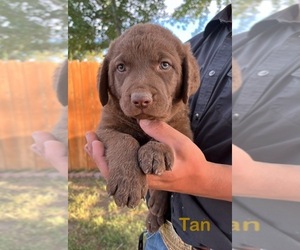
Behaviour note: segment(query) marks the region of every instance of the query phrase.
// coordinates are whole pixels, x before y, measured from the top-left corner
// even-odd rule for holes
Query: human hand
[[[48,162],[55,168],[57,169],[62,176],[67,177],[68,175],[68,160],[67,149],[66,145],[56,139],[51,133],[41,131],[37,131],[32,134],[33,140],[34,138],[35,143],[31,145],[31,150],[38,155],[42,157]]]
[[[86,132],[86,137],[87,143],[84,147],[85,150],[89,156],[93,159],[100,171],[102,176],[107,180],[108,179],[109,171],[107,163],[105,157],[105,152],[103,143],[99,140],[95,132]]]
[[[172,149],[174,156],[174,164],[171,171],[165,171],[161,176],[153,175],[147,175],[147,179],[149,187],[153,189],[157,189],[176,192],[181,192],[186,193],[187,182],[199,181],[200,180],[192,177],[201,172],[201,166],[208,164],[203,154],[199,148],[187,137],[176,130],[167,124],[163,122],[157,121],[141,120],[140,123],[141,128],[149,135],[156,140],[168,145]],[[194,190],[190,190],[193,194]],[[194,187],[197,185],[194,183]]]
[[[149,135],[158,141],[166,144],[174,151],[174,164],[172,170],[164,172],[161,176],[147,175],[148,186],[153,189],[164,190],[174,192],[183,193],[210,198],[226,200],[230,201],[232,197],[231,192],[231,170],[230,166],[208,162],[200,149],[190,139],[173,128],[164,122],[156,121],[141,120],[140,123],[141,128]]]

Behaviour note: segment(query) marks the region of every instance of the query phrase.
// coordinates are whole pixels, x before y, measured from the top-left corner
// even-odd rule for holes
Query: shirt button
[[[209,76],[214,76],[216,72],[213,70],[212,69],[209,73]]]
[[[269,71],[265,70],[261,70],[263,71],[259,71],[257,75],[260,76],[265,76],[269,74]]]
[[[200,115],[198,114],[200,113],[196,113],[195,116],[195,120],[199,120]]]
[[[239,114],[238,113],[234,113],[233,115],[233,119],[236,120],[240,119],[239,118]]]

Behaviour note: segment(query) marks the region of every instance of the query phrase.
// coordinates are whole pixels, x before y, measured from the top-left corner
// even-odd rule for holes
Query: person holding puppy
[[[173,192],[170,199],[171,208],[169,221],[163,225],[157,233],[147,235],[146,249],[169,249],[172,243],[179,249],[220,249],[224,250],[231,249],[231,229],[232,225],[231,210],[231,98],[231,5],[229,5],[208,23],[204,31],[190,40],[192,50],[201,68],[201,86],[190,101],[191,117],[191,124],[194,135],[194,142],[165,123],[157,121],[141,120],[140,125],[143,130],[153,138],[170,146],[174,152],[175,160],[172,171],[164,172],[161,176],[147,175],[148,188]],[[105,159],[103,146],[93,131],[86,134],[87,143],[85,150],[94,159],[103,176],[107,178],[109,171]],[[205,227],[193,227],[197,222],[205,224]]]

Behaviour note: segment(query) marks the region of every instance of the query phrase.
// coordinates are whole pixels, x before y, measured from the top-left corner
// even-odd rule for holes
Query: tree
[[[137,23],[144,22],[148,22],[159,19],[165,15],[165,5],[163,0],[83,0],[69,0],[69,59],[81,59],[87,51],[96,51],[98,53],[107,48],[110,42],[131,26]]]
[[[202,31],[208,19],[211,10],[218,12],[231,2],[230,0],[183,0],[183,3],[171,14],[167,14],[164,0],[73,0],[69,0],[69,59],[82,59],[87,52],[94,52],[100,55],[103,50],[107,49],[110,42],[118,36],[125,30],[136,23],[145,22],[151,22],[163,24],[171,24],[185,30],[190,22],[197,23],[197,28],[193,31],[192,36]],[[233,4],[233,17],[241,20],[240,25],[249,21],[248,13],[254,14],[250,18],[255,20],[257,13],[261,11],[256,9],[263,0],[249,0],[245,1],[237,0]],[[278,10],[279,6],[285,5],[290,5],[296,0],[272,0],[274,10]]]
[[[110,42],[118,36],[125,30],[136,23],[144,22],[167,23],[178,26],[184,29],[191,21],[198,22],[198,27],[194,33],[198,33],[203,28],[209,13],[209,7],[214,0],[185,0],[182,5],[178,7],[172,15],[168,15],[165,11],[166,7],[163,0],[73,0],[69,0],[69,59],[81,59],[87,51],[95,51],[100,54],[102,50],[107,48]],[[228,4],[230,0],[216,0],[217,9],[219,10]]]
[[[205,24],[208,20],[208,16],[210,13],[209,7],[213,4],[215,4],[216,5],[217,13],[231,2],[230,0],[215,0],[217,1],[209,0],[201,0],[203,1],[195,0],[184,0],[184,2],[178,7],[176,9],[172,15],[168,22],[169,22],[174,25],[176,25],[182,28],[183,29],[185,29],[187,25],[191,22],[194,22],[198,24],[197,27],[191,35],[195,35],[203,31]]]
[[[56,50],[63,49],[67,49],[67,5],[65,1],[53,0],[28,0],[25,2],[14,0],[2,0],[0,4],[0,57],[3,59],[23,59],[35,51]]]

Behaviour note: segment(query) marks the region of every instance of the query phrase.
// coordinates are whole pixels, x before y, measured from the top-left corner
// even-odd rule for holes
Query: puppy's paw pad
[[[172,151],[170,147],[162,143],[154,141],[150,141],[139,149],[138,154],[139,165],[142,170],[145,174],[154,174],[159,175],[163,173],[165,171],[171,170],[174,160],[174,156]]]

